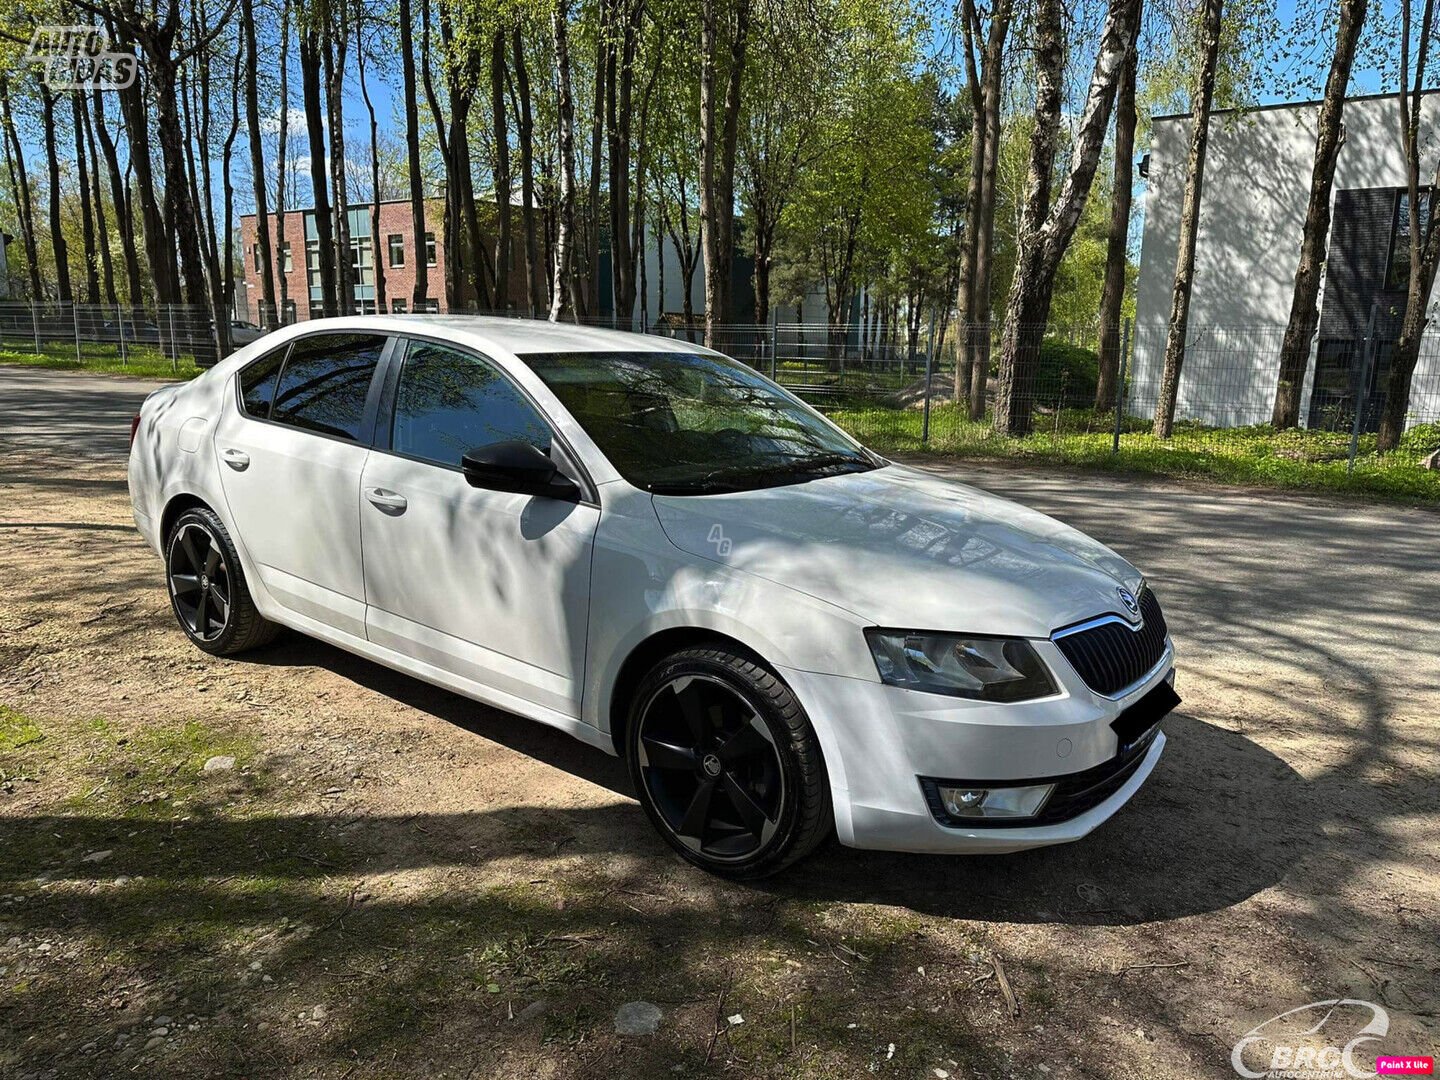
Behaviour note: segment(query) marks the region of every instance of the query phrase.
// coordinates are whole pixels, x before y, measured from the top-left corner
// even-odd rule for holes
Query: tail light
[[[133,416],[130,426],[129,446],[132,448],[141,422],[141,415],[138,413]]]

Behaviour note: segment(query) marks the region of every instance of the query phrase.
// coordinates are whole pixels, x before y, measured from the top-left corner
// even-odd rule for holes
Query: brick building
[[[441,313],[447,309],[444,276],[444,199],[426,199],[424,252],[415,251],[410,200],[390,200],[380,202],[380,257],[385,279],[386,313],[408,313],[415,309]],[[319,268],[319,250],[313,209],[287,210],[285,219],[287,240],[284,255],[286,287],[285,322],[322,317],[325,313]],[[376,314],[375,253],[372,249],[370,204],[350,205],[348,214],[353,264],[356,268],[356,284],[348,314]],[[244,214],[240,220],[241,248],[244,261],[246,300],[237,305],[253,321],[260,322],[261,278],[255,214]],[[520,309],[526,306],[523,244],[514,245],[508,307]],[[417,259],[424,257],[428,268],[426,308],[412,308]],[[493,230],[488,228],[495,208],[481,204],[481,240],[493,250]],[[274,247],[274,216],[267,216],[266,227]],[[306,257],[297,257],[302,246]]]

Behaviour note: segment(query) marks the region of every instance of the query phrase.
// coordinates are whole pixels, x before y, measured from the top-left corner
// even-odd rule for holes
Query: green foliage
[[[1233,429],[1208,428],[1193,422],[1178,422],[1172,440],[1154,438],[1149,420],[1125,417],[1119,454],[1112,452],[1114,415],[1079,407],[1057,410],[1043,402],[1037,404],[1033,434],[1020,439],[998,436],[988,417],[972,422],[952,404],[932,408],[929,441],[921,442],[922,413],[916,408],[876,407],[873,397],[867,405],[848,406],[831,412],[829,416],[870,446],[884,452],[933,452],[980,458],[999,458],[1183,478],[1199,478],[1234,484],[1366,494],[1392,500],[1440,505],[1440,472],[1420,468],[1420,457],[1440,446],[1440,424],[1420,425],[1408,432],[1400,449],[1384,455],[1375,453],[1375,435],[1363,436],[1353,472],[1347,466],[1349,434],[1301,428],[1277,432],[1267,424]]]
[[[1086,406],[1093,402],[1098,380],[1098,356],[1095,351],[1055,338],[1048,338],[1042,344],[1036,379],[1036,386],[1053,388],[1054,396],[1066,406],[1073,407]]]

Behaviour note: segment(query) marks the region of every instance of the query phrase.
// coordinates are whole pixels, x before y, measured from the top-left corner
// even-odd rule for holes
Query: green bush
[[[1053,407],[1058,401],[1071,408],[1088,407],[1093,403],[1098,381],[1098,355],[1094,350],[1071,344],[1056,338],[1049,338],[1042,343],[1034,390],[1036,405]]]

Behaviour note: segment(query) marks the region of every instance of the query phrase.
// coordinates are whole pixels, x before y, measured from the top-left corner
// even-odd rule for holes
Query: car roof
[[[428,333],[464,340],[483,349],[497,349],[520,355],[544,353],[582,352],[705,352],[704,346],[664,336],[642,334],[538,319],[495,316],[418,314],[398,315],[352,316],[314,320],[294,325],[310,331],[379,330],[389,333]]]

